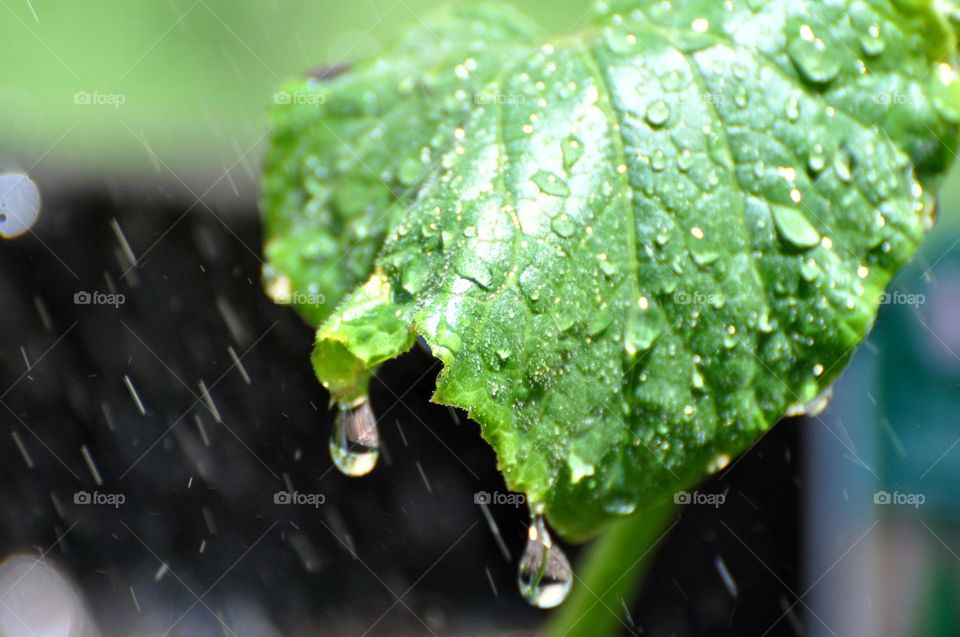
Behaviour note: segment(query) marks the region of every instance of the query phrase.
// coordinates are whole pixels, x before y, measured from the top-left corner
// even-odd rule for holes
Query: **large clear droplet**
[[[379,454],[379,432],[375,417],[367,399],[363,398],[352,405],[342,405],[335,419],[329,445],[329,449],[332,460],[339,470],[346,475],[356,477],[368,474],[375,468]]]
[[[546,609],[556,607],[566,599],[572,587],[573,573],[568,559],[560,547],[554,544],[547,530],[542,514],[538,512],[532,515],[528,533],[528,540],[519,565],[518,580],[520,592],[529,603],[537,608]]]

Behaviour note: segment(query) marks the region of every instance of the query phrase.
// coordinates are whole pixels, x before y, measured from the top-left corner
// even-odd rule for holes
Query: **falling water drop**
[[[375,468],[379,454],[379,433],[375,417],[366,396],[350,405],[341,405],[335,420],[329,444],[330,455],[334,463],[341,472],[352,477],[359,477],[367,474]]]
[[[537,511],[531,514],[531,523],[528,530],[528,540],[519,565],[518,580],[520,592],[529,603],[537,608],[546,609],[556,607],[565,600],[571,589],[573,578],[573,573],[568,559],[560,547],[553,544],[541,512]]]

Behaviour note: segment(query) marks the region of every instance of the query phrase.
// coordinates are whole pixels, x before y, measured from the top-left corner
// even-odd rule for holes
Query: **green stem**
[[[623,612],[622,600],[630,601],[637,591],[657,547],[676,517],[676,507],[671,503],[664,503],[619,521],[606,531],[590,548],[580,567],[581,575],[577,577],[571,596],[551,618],[539,637],[614,637],[622,626]]]

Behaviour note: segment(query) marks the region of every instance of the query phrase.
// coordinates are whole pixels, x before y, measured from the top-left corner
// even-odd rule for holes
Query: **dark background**
[[[384,447],[380,466],[366,479],[349,479],[333,469],[326,449],[332,414],[309,365],[312,332],[289,308],[273,306],[259,288],[261,234],[254,209],[193,208],[170,193],[130,197],[106,188],[47,196],[35,234],[0,246],[0,547],[44,553],[73,578],[106,635],[160,634],[194,605],[169,635],[226,635],[215,614],[237,635],[444,635],[531,634],[546,614],[528,607],[516,591],[515,568],[525,537],[527,510],[503,505],[489,507],[511,559],[506,559],[473,493],[505,490],[492,452],[466,416],[429,402],[439,364],[420,349],[383,367],[372,389],[372,406],[380,418]],[[794,606],[800,579],[800,431],[811,424],[783,421],[727,473],[712,478],[700,491],[727,494],[723,507],[690,506],[660,546],[639,600],[624,600],[623,621],[636,635],[799,635],[802,606]],[[272,494],[288,487],[327,498],[320,507],[275,505]],[[78,491],[125,494],[121,507],[75,505],[72,497]],[[120,307],[74,304],[79,291],[124,294]],[[140,264],[123,276],[129,267],[114,220]],[[98,486],[80,450],[85,445],[104,483]],[[147,410],[141,415],[123,378],[128,376]],[[202,394],[203,380],[222,422],[218,423]],[[725,586],[718,562],[728,570],[736,588]],[[250,385],[227,351],[236,352]],[[32,468],[19,449],[14,432],[26,449]]]

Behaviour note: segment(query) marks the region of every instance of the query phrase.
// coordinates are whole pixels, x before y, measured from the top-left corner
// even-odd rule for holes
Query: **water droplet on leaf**
[[[424,165],[422,161],[418,159],[409,158],[401,163],[398,171],[397,176],[401,184],[405,186],[410,186],[416,183],[424,169]]]
[[[564,197],[569,196],[570,192],[569,188],[566,182],[551,172],[543,170],[539,170],[531,179],[538,187],[543,192],[550,195]]]
[[[787,52],[802,77],[808,82],[820,85],[827,85],[836,78],[840,69],[840,55],[828,49],[823,40],[816,36],[808,25],[803,25],[800,29],[799,34],[792,39],[788,46]]]
[[[808,169],[813,173],[819,173],[826,167],[826,158],[824,149],[822,145],[816,144],[813,149],[808,158],[808,163],[807,161]]]
[[[575,230],[575,227],[573,223],[565,213],[555,217],[551,223],[551,229],[558,235],[565,238],[572,236]]]
[[[852,159],[849,152],[845,149],[841,149],[837,154],[834,161],[834,169],[839,179],[845,183],[849,183],[852,179]]]
[[[775,224],[780,235],[787,242],[798,248],[806,249],[817,245],[820,241],[820,236],[816,229],[809,222],[800,210],[790,207],[778,205],[771,206]]]
[[[660,127],[666,123],[670,116],[670,108],[666,102],[662,100],[656,100],[649,105],[646,111],[646,118],[650,125],[656,127]]]
[[[869,27],[866,34],[862,35],[860,39],[861,48],[866,56],[875,57],[880,55],[884,52],[886,44],[881,35],[879,27],[874,25]]]
[[[471,253],[467,253],[457,262],[456,271],[460,276],[473,282],[484,289],[489,289],[493,282],[493,274],[490,268],[483,260]]]
[[[579,139],[573,136],[569,136],[561,142],[561,148],[563,159],[564,169],[569,170],[580,158],[584,152],[583,144]]]
[[[736,88],[734,95],[734,101],[735,105],[739,108],[745,108],[747,105],[749,96],[746,89],[742,86]]]
[[[788,98],[786,105],[786,116],[789,121],[796,122],[800,116],[800,104],[799,100],[795,95]]]
[[[624,327],[623,342],[625,352],[631,357],[635,357],[638,353],[648,351],[663,331],[663,327],[657,315],[647,309],[634,305],[629,309]]]

